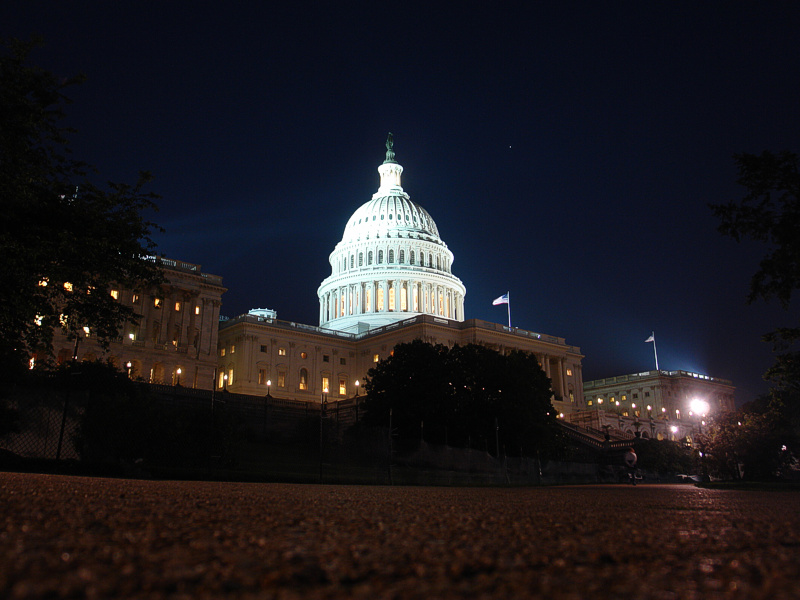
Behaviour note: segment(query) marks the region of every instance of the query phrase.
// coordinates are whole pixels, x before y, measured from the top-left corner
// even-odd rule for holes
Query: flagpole
[[[652,335],[654,348],[655,362],[656,370],[659,371],[658,361],[656,345],[655,336],[653,331]]]
[[[507,294],[508,302],[507,301],[508,320],[508,324],[510,330],[511,328],[510,307],[510,290]]]

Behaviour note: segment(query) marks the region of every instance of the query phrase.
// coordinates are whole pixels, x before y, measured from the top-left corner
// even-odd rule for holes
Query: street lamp
[[[126,363],[127,375],[130,380],[131,377],[132,363],[133,362],[129,361]]]
[[[180,378],[182,371],[183,370],[179,367],[176,372],[176,376],[177,376],[176,380],[176,384],[179,388],[180,386]]]
[[[699,433],[702,434],[702,426],[704,423],[703,419],[709,411],[710,405],[705,401],[701,399],[695,398],[690,403],[690,408],[691,412],[699,415]]]
[[[272,381],[268,379],[266,383],[267,387],[267,398],[271,397],[270,396],[271,382]]]
[[[226,392],[227,392],[228,373],[224,373],[223,376],[223,391]]]
[[[356,392],[356,396],[360,395],[359,394],[359,390],[360,384],[359,380],[356,380],[355,383]]]

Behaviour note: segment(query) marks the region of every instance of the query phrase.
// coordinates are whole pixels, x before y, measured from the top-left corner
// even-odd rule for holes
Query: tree
[[[161,273],[152,257],[155,246],[149,235],[158,227],[144,218],[143,213],[154,208],[154,194],[143,191],[150,175],[142,172],[136,185],[109,183],[101,187],[93,183],[94,169],[71,157],[68,137],[73,131],[60,125],[68,100],[63,90],[82,81],[80,76],[62,80],[55,75],[28,63],[30,53],[40,42],[0,41],[0,200],[3,216],[0,228],[0,275],[4,284],[0,288],[0,364],[4,368],[21,368],[33,354],[49,355],[54,328],[62,327],[69,338],[78,341],[87,328],[104,345],[118,336],[119,327],[126,321],[137,321],[135,311],[110,297],[109,288],[114,284],[134,289],[148,287],[161,281]]]
[[[747,238],[762,242],[767,246],[767,251],[751,281],[748,302],[776,299],[786,311],[790,309],[793,295],[800,287],[800,161],[797,154],[787,151],[776,153],[765,151],[761,155],[743,154],[734,155],[740,176],[737,182],[747,190],[743,200],[710,206],[720,220],[719,231],[737,241]],[[776,361],[764,375],[771,383],[772,408],[795,428],[786,443],[797,452],[800,436],[800,323],[794,326],[777,328],[763,336],[764,341],[772,344]]]
[[[426,440],[456,446],[478,445],[496,453],[498,445],[509,454],[532,454],[541,449],[555,447],[560,440],[555,411],[550,402],[551,395],[550,382],[533,355],[517,351],[504,355],[479,345],[455,346],[451,349],[418,341],[396,346],[393,355],[370,370],[365,381],[366,400],[364,422],[369,425],[388,426],[390,409],[392,416],[392,425],[399,437],[414,438],[424,434]]]

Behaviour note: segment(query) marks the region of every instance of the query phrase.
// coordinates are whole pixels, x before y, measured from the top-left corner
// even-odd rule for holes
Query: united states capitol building
[[[329,255],[331,274],[318,286],[319,323],[315,325],[286,320],[270,309],[255,309],[234,318],[219,317],[224,289],[221,276],[203,273],[199,265],[158,258],[167,280],[160,288],[148,291],[110,290],[113,297],[132,306],[143,317],[138,324],[125,324],[118,340],[104,351],[89,337],[74,345],[58,334],[53,349],[59,363],[73,357],[88,360],[103,358],[128,371],[130,377],[156,383],[314,403],[340,401],[359,397],[361,385],[370,368],[390,355],[397,344],[418,340],[447,346],[479,344],[502,353],[519,350],[534,354],[551,383],[553,406],[565,420],[593,430],[671,439],[685,439],[688,432],[702,426],[689,404],[699,399],[709,403],[710,412],[734,409],[734,388],[732,382],[681,371],[654,371],[583,383],[581,350],[560,337],[466,317],[464,284],[453,272],[455,257],[441,237],[433,217],[402,188],[403,167],[397,162],[390,133],[384,161],[378,166],[379,186],[371,198],[356,208],[344,226],[342,238]]]
[[[465,317],[465,286],[453,272],[454,256],[442,238],[433,217],[402,188],[403,167],[396,160],[392,137],[389,133],[384,162],[378,166],[379,187],[372,197],[356,209],[345,224],[342,238],[330,254],[331,274],[318,286],[319,326],[281,320],[274,311],[259,308],[219,324],[219,368],[215,387],[233,392],[315,402],[348,399],[360,393],[359,387],[370,368],[390,354],[396,344],[417,340],[450,346],[477,343],[501,352],[520,350],[533,353],[552,382],[553,402],[558,411],[567,413],[584,408],[580,349],[561,338]]]

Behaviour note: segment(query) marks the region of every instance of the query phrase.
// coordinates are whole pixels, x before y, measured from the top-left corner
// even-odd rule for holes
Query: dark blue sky
[[[738,244],[718,234],[708,203],[740,198],[732,154],[800,148],[800,5],[796,2],[650,2],[454,3],[446,10],[437,3],[318,3],[189,2],[31,2],[0,6],[0,35],[22,37],[41,32],[48,45],[34,55],[37,63],[65,76],[84,71],[89,81],[72,90],[69,123],[79,130],[72,141],[76,155],[98,166],[104,178],[132,182],[141,168],[156,175],[152,189],[163,196],[156,219],[167,231],[157,237],[161,252],[225,277],[224,315],[234,316],[254,307],[275,308],[282,319],[318,324],[317,286],[331,272],[327,257],[341,237],[347,218],[376,191],[387,131],[393,132],[405,190],[432,215],[455,258],[453,271],[467,285],[466,317],[505,323],[505,308],[490,305],[495,296],[511,291],[512,325],[563,337],[583,350],[585,380],[654,368],[652,346],[643,342],[655,330],[661,368],[691,370],[734,380],[740,405],[766,389],[760,377],[772,360],[759,335],[790,318],[773,304],[745,305],[745,295],[763,249],[755,244]]]

